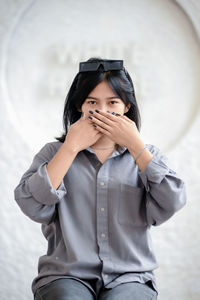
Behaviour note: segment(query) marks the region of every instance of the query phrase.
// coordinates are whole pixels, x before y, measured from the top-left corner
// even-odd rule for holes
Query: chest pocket
[[[146,218],[146,209],[145,194],[145,190],[144,188],[136,187],[131,186],[127,184],[121,184],[120,187],[119,203],[118,216],[119,223],[123,225],[141,226],[145,226],[147,225]]]

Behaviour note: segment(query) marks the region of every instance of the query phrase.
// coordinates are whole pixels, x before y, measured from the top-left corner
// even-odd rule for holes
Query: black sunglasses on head
[[[95,62],[80,62],[79,65],[79,72],[97,71],[102,65],[103,69],[104,72],[112,70],[119,70],[124,69],[123,66],[123,60],[101,60],[103,61]]]

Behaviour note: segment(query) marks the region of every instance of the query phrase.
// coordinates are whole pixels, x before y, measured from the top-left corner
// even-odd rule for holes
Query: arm
[[[64,177],[71,165],[77,154],[77,152],[69,147],[69,144],[65,142],[60,148],[55,155],[48,164],[47,167],[47,169],[48,175],[55,190],[56,189],[60,186],[60,185]]]
[[[139,168],[139,175],[146,189],[146,207],[147,221],[149,225],[159,225],[168,219],[186,203],[186,196],[184,183],[175,172],[170,169],[165,161],[164,157],[157,148],[150,145],[147,149],[144,150],[136,162]],[[135,123],[126,116],[125,115],[119,116],[101,111],[92,114],[93,118],[93,122],[97,125],[96,129],[106,135],[118,144],[126,147],[135,160],[140,152],[144,147],[145,145],[141,139],[140,135]]]
[[[186,196],[185,185],[183,181],[178,176],[175,171],[171,170],[168,164],[167,159],[155,146],[149,145],[149,150],[153,157],[147,165],[145,169],[139,171],[139,175],[145,187],[146,191],[146,209],[147,221],[149,225],[159,225],[169,219],[173,214],[179,210],[185,205],[186,201]],[[144,158],[146,156],[141,156],[140,161]]]
[[[55,213],[55,206],[64,197],[67,192],[64,185],[63,180],[78,152],[95,143],[102,135],[101,133],[97,132],[86,117],[84,116],[70,126],[64,143],[60,146],[59,150],[55,149],[55,143],[47,143],[34,158],[33,162],[29,169],[23,176],[19,184],[15,189],[15,198],[18,204],[24,213],[32,219],[38,222],[47,224],[50,223]]]
[[[16,201],[24,213],[33,220],[37,222],[46,224],[50,223],[55,213],[55,207],[58,202],[64,197],[67,192],[63,182],[63,178],[75,158],[75,154],[72,155],[67,149],[62,145],[55,155],[55,146],[51,143],[46,144],[34,158],[32,163],[30,167],[22,177],[19,184],[15,189],[14,193]],[[60,165],[63,165],[57,177],[54,175],[58,168],[60,168]],[[49,174],[47,170],[48,163],[51,164],[49,168]],[[55,181],[59,187],[56,190],[55,185]],[[54,186],[51,181],[52,179]]]

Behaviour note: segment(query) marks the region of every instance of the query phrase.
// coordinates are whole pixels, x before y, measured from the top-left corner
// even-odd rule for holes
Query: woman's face
[[[127,112],[130,106],[130,103],[127,108],[124,103],[115,92],[114,92],[106,81],[103,81],[97,85],[89,94],[82,105],[81,110],[78,110],[82,112],[86,115],[86,117],[90,115],[89,110],[95,111],[93,110],[97,109],[106,112],[108,111],[112,113],[113,112],[118,113],[122,115]]]

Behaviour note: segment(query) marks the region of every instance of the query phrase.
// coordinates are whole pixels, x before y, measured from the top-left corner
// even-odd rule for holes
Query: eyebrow
[[[99,100],[101,99],[91,96],[89,96],[85,99],[90,99]],[[118,96],[113,96],[105,98],[108,99],[116,99],[116,98],[120,99],[120,97]]]

